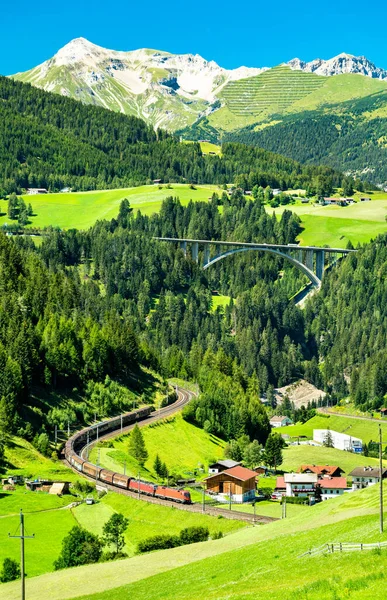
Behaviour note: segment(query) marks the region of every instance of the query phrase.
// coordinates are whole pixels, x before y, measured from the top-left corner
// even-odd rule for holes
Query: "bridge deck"
[[[354,249],[332,248],[328,247],[302,246],[295,244],[281,244],[253,243],[238,242],[214,240],[206,240],[183,238],[156,237],[153,239],[160,241],[164,241],[180,243],[182,242],[191,243],[195,243],[207,245],[216,245],[238,247],[265,248],[269,248],[283,250],[306,250],[319,251],[323,250],[327,253],[339,253],[346,254],[357,251]]]

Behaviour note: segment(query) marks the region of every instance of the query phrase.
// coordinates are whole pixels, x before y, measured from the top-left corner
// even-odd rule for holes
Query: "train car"
[[[79,471],[82,472],[83,466],[84,462],[85,463],[84,459],[83,459],[74,453],[70,456],[70,464]]]
[[[163,486],[157,486],[156,493],[155,491],[155,496],[161,499],[170,500],[181,503],[187,504],[191,504],[191,497],[189,492],[185,490],[179,490]]]
[[[157,486],[153,484],[148,482],[144,482],[140,480],[132,479],[130,479],[128,489],[133,492],[147,495],[152,496],[154,497]]]
[[[84,462],[82,472],[91,477],[95,478],[99,478],[99,476],[101,469],[95,465],[89,462]]]
[[[109,470],[105,469],[101,469],[99,476],[99,479],[104,482],[112,485],[113,483],[113,478],[115,474],[115,473]]]
[[[112,484],[116,486],[121,488],[128,489],[129,483],[130,481],[130,477],[118,473],[114,473],[112,481]]]

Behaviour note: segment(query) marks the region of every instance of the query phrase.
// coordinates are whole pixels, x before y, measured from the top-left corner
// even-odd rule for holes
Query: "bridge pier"
[[[324,250],[318,250],[320,251],[316,251],[316,275],[321,282],[323,278],[324,267],[325,263],[325,254]]]
[[[192,260],[197,263],[198,263],[198,242],[193,242],[192,247]]]
[[[306,254],[305,261],[306,266],[309,270],[313,271],[313,265],[314,259],[313,261],[314,255],[314,251],[312,250],[306,250],[305,253]]]
[[[185,256],[187,255],[187,243],[186,241],[182,241],[179,243],[180,249],[184,250],[183,251]]]

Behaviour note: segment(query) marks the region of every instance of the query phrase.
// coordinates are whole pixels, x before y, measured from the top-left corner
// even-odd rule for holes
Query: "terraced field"
[[[278,66],[257,76],[228,83],[222,92],[222,97],[230,111],[239,116],[257,115],[266,110],[282,112],[291,105],[320,88],[325,82],[326,78],[300,71],[294,71],[284,66]]]

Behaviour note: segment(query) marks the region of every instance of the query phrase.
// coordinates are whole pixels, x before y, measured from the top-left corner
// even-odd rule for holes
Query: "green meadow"
[[[27,600],[47,598],[51,600],[126,600],[130,598],[153,600],[205,598],[211,600],[258,599],[291,600],[357,600],[364,599],[385,600],[387,550],[344,553],[300,557],[306,552],[323,544],[344,542],[361,543],[386,541],[387,534],[379,534],[378,511],[378,488],[374,486],[360,492],[348,494],[296,512],[293,516],[264,525],[243,528],[221,539],[125,559],[117,563],[112,562],[88,566],[27,578]],[[19,600],[19,582],[0,585],[0,600]]]
[[[221,194],[222,190],[216,185],[197,185],[194,190],[187,184],[171,184],[158,186],[151,185],[125,189],[25,196],[25,201],[31,203],[34,211],[29,227],[45,228],[51,226],[67,229],[87,229],[100,219],[111,219],[117,217],[119,206],[123,198],[128,198],[134,210],[139,210],[147,216],[158,212],[164,199],[169,196],[178,196],[184,206],[190,201],[207,201],[215,191]],[[320,206],[312,204],[302,204],[298,201],[293,205],[283,206],[273,209],[269,206],[265,207],[268,213],[274,212],[279,217],[284,210],[291,210],[300,216],[303,230],[299,236],[300,243],[306,245],[325,245],[343,247],[350,241],[354,244],[367,242],[387,230],[387,201],[386,194],[373,192],[371,202],[359,202],[348,207],[328,206]],[[7,201],[0,200],[0,226],[10,222],[7,216]],[[223,302],[219,297],[218,301],[214,300],[214,304]],[[208,149],[214,145],[208,144]]]
[[[378,437],[379,425],[381,422],[384,440],[387,440],[387,422],[383,422],[376,420],[359,419],[348,417],[332,415],[317,415],[303,424],[297,424],[281,428],[281,434],[287,434],[292,437],[303,436],[313,439],[313,429],[327,429],[328,427],[332,430],[339,432],[344,432],[349,435],[362,439],[363,443],[367,443],[371,440],[377,441]]]
[[[279,216],[284,210],[289,209],[297,214],[301,218],[303,230],[298,237],[302,245],[328,245],[332,247],[345,247],[350,240],[354,246],[358,243],[366,243],[387,231],[387,200],[385,194],[375,194],[370,202],[360,202],[346,207],[334,206],[323,206],[297,203],[294,205],[281,207],[274,209],[267,208],[268,213],[273,211]]]
[[[195,470],[204,477],[207,473],[208,464],[223,456],[225,443],[224,441],[185,421],[180,414],[176,415],[142,428],[145,443],[149,456],[144,468],[139,470],[138,464],[128,453],[129,435],[120,436],[114,440],[114,448],[94,448],[90,456],[91,460],[96,459],[99,452],[99,464],[122,473],[125,465],[126,473],[136,477],[139,471],[141,476],[148,479],[154,479],[153,466],[156,454],[165,462],[170,472],[184,478],[192,477]]]
[[[163,200],[169,196],[178,196],[185,206],[190,200],[197,201],[207,201],[214,191],[219,191],[219,187],[212,185],[195,186],[196,189],[191,189],[188,184],[171,184],[169,188],[165,185],[157,186],[153,185],[133,188],[112,190],[34,195],[24,196],[24,200],[32,205],[35,216],[31,217],[31,227],[42,228],[52,226],[67,229],[73,228],[80,229],[86,229],[93,225],[97,220],[104,219],[109,220],[117,216],[122,199],[128,198],[133,209],[139,210],[146,215],[150,215],[159,211]],[[0,225],[12,223],[7,216],[7,201],[0,200]]]

